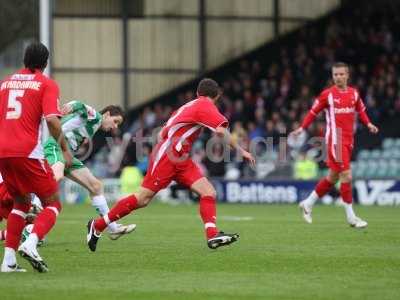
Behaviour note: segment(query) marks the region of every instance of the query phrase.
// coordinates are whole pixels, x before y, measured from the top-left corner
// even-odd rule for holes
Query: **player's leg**
[[[4,183],[0,184],[0,223],[3,219],[7,220],[9,215],[11,212],[13,208],[14,202],[10,195],[9,196],[8,192],[3,192],[6,191],[6,190]],[[0,241],[5,241],[7,233],[7,229],[2,229],[4,230],[0,230]]]
[[[22,231],[25,225],[25,216],[29,209],[30,204],[27,200],[28,193],[24,190],[24,183],[18,175],[21,165],[12,158],[0,159],[0,171],[4,180],[2,191],[2,197],[11,198],[13,199],[11,212],[8,207],[4,212],[9,214],[2,217],[7,218],[7,230],[3,262],[1,266],[1,272],[23,272],[27,271],[18,266],[16,257],[16,253],[20,240]],[[9,206],[8,200],[6,206]]]
[[[328,175],[320,180],[317,184],[315,188],[307,198],[299,203],[299,207],[302,213],[303,218],[307,223],[312,224],[312,209],[317,200],[321,198],[327,194],[337,182],[339,178],[340,167],[336,162],[333,154],[331,151],[331,147],[327,146],[328,151],[327,163],[329,170]]]
[[[199,207],[199,212],[204,225],[208,246],[213,249],[235,242],[239,238],[239,234],[228,234],[218,230],[216,224],[216,193],[215,189],[208,179],[203,174],[199,167],[190,159],[185,159],[187,160],[174,164],[177,171],[176,180],[183,185],[188,187],[200,196]]]
[[[89,191],[90,196],[92,200],[92,204],[100,216],[105,216],[109,212],[109,208],[106,199],[104,195],[103,183],[91,173],[91,171],[80,162],[79,162],[83,167],[76,166],[68,172],[67,177],[84,187]],[[122,235],[131,233],[136,227],[136,224],[124,225],[119,224],[112,222],[108,224],[109,236],[111,239],[115,240],[122,236]]]
[[[198,194],[200,198],[199,201],[199,212],[205,228],[206,238],[209,239],[215,236],[219,232],[216,225],[216,192],[214,188],[210,182],[205,177],[201,177],[193,183],[190,187],[191,190]]]
[[[118,201],[105,216],[89,221],[87,227],[88,231],[87,236],[87,242],[88,246],[91,251],[96,251],[97,243],[98,239],[100,238],[101,234],[110,223],[115,222],[137,209],[145,207],[153,198],[156,192],[142,186],[138,193],[130,195]]]
[[[47,161],[51,167],[54,175],[55,180],[58,182],[64,178],[65,167],[65,163],[63,155],[61,149],[59,145],[53,138],[49,138],[44,144],[44,154]],[[32,207],[38,206],[36,207],[40,209],[43,208],[38,205],[41,205],[41,201],[35,193],[32,200]]]
[[[103,217],[89,221],[87,227],[88,231],[87,238],[87,242],[88,246],[91,251],[96,251],[97,242],[101,234],[110,222],[115,222],[135,210],[141,208],[146,207],[150,202],[158,191],[168,186],[175,175],[175,166],[166,155],[160,159],[153,168],[153,159],[150,160],[148,171],[142,183],[142,185],[138,193],[135,193],[120,200],[111,208],[110,212]]]
[[[25,162],[25,172],[33,178],[29,183],[25,183],[31,192],[32,190],[41,200],[43,209],[37,216],[33,224],[32,232],[24,242],[20,246],[18,250],[22,257],[31,263],[32,267],[39,272],[47,272],[48,268],[46,264],[40,256],[37,250],[37,245],[51,230],[55,224],[62,207],[58,190],[58,185],[54,178],[52,170],[46,160],[27,159]]]
[[[7,221],[7,233],[5,237],[5,245],[4,256],[3,261],[1,267],[1,272],[25,272],[26,270],[20,268],[17,263],[16,256],[16,252],[18,248],[21,238],[21,234],[25,225],[25,217],[29,210],[30,206],[30,195],[26,194],[28,195],[23,196],[19,196],[15,197],[13,208],[8,216]]]
[[[340,191],[341,197],[343,201],[347,220],[350,226],[357,228],[364,228],[368,226],[367,222],[361,219],[355,215],[352,204],[353,203],[352,190],[352,179],[351,168],[340,173]]]
[[[191,184],[190,189],[195,192],[200,196],[199,207],[199,212],[204,225],[207,241],[208,248],[215,249],[221,246],[228,245],[234,242],[239,238],[239,234],[229,234],[218,230],[216,224],[216,192],[213,186],[206,177],[201,177]]]
[[[321,179],[317,184],[315,188],[309,196],[304,200],[299,203],[299,206],[302,212],[303,217],[306,222],[312,224],[312,209],[317,200],[321,198],[329,192],[339,179],[339,173],[331,169],[329,169],[327,176]]]

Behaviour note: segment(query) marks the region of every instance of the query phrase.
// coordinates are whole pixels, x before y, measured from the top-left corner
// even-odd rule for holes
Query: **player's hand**
[[[243,158],[250,163],[251,167],[255,168],[254,167],[256,166],[256,161],[252,154],[251,153],[244,150],[243,149],[242,154]]]
[[[72,107],[70,105],[66,104],[62,106],[61,110],[61,114],[63,115],[67,115],[71,113],[72,111]]]
[[[65,168],[69,168],[72,164],[73,157],[72,153],[68,150],[69,151],[63,151],[63,154],[65,162]]]
[[[371,123],[370,122],[367,126],[370,132],[370,133],[375,134],[379,132],[379,130],[376,126]]]
[[[298,136],[305,130],[301,127],[299,127],[299,128],[291,132],[289,135]]]

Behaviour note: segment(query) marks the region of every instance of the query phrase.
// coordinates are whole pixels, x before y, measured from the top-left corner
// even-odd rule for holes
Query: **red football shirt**
[[[327,122],[326,131],[326,142],[330,145],[335,145],[340,142],[344,145],[352,145],[354,132],[355,118],[356,113],[358,113],[361,121],[366,126],[370,121],[365,111],[366,109],[364,104],[360,97],[358,92],[355,88],[349,87],[345,90],[339,90],[335,85],[324,90],[316,99],[312,108],[303,121],[302,127],[306,129],[312,122],[320,111],[325,110],[326,122]]]
[[[213,131],[220,126],[228,127],[228,120],[219,112],[212,100],[207,97],[202,97],[202,96],[197,99],[193,100],[182,106],[176,111],[175,111],[161,131],[160,135],[163,141],[169,140],[177,152],[189,152],[193,143],[199,135],[203,127],[207,127]]]
[[[228,127],[228,120],[220,113],[211,99],[207,97],[200,96],[198,99],[193,100],[182,106],[178,110],[174,112],[160,132],[161,141],[155,147],[152,153],[154,160],[152,173],[160,160],[165,155],[170,155],[169,151],[176,152],[179,156],[190,152],[193,143],[199,135],[203,127],[209,128],[214,131],[221,126]]]
[[[18,72],[8,77],[0,83],[0,158],[11,157],[25,157],[39,159],[44,159],[41,143],[41,132],[42,118],[54,115],[61,115],[58,107],[59,89],[57,83],[44,75],[39,70],[34,73],[27,69],[23,69]]]

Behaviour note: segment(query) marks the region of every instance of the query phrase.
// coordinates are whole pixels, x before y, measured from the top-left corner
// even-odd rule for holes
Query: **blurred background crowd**
[[[317,178],[324,170],[324,163],[313,161],[318,154],[307,142],[310,137],[324,137],[325,123],[323,113],[305,134],[297,139],[288,138],[286,159],[278,160],[281,143],[285,144],[288,133],[298,127],[319,92],[330,84],[330,67],[336,60],[345,61],[351,65],[351,84],[359,89],[371,120],[381,128],[379,137],[371,137],[360,123],[355,130],[357,134],[355,160],[359,149],[372,149],[380,146],[385,137],[398,137],[400,129],[392,125],[400,116],[400,31],[400,5],[395,5],[390,9],[380,9],[375,5],[366,3],[362,6],[340,10],[318,23],[313,23],[281,39],[278,46],[269,44],[209,74],[217,79],[223,89],[223,96],[218,105],[221,111],[229,119],[231,132],[245,148],[253,140],[259,138],[273,138],[273,148],[257,147],[258,164],[254,171],[241,162],[213,162],[205,155],[204,144],[210,136],[206,131],[194,146],[194,157],[208,175],[232,179],[243,178],[285,178],[310,179]],[[155,128],[162,126],[176,108],[195,98],[195,82],[145,105],[131,114],[131,121],[125,130],[126,136],[131,135],[149,136]],[[122,161],[122,166],[137,166],[141,172],[145,172],[151,146],[145,147],[143,158],[137,161],[135,145],[131,142]],[[103,163],[113,164],[114,152],[109,153],[105,146],[93,159],[93,168],[101,176],[111,176],[110,169]],[[222,147],[214,147],[215,154],[221,154]]]

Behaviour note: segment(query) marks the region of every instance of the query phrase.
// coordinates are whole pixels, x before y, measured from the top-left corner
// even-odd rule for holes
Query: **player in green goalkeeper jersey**
[[[76,153],[80,147],[92,139],[96,132],[100,129],[106,132],[116,130],[123,121],[123,110],[118,106],[111,105],[98,112],[90,106],[78,101],[72,101],[63,106],[62,110],[63,116],[61,120],[62,130],[71,151]],[[57,181],[61,180],[65,176],[84,187],[88,190],[92,201],[92,204],[100,215],[106,215],[109,210],[106,199],[104,195],[102,182],[92,174],[92,172],[78,159],[74,156],[71,167],[65,168],[65,163],[60,146],[51,136],[44,143],[44,153],[47,160],[51,166]],[[124,225],[112,223],[108,225],[109,237],[114,240],[125,234],[132,232],[136,228],[136,224]]]

